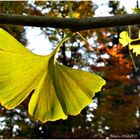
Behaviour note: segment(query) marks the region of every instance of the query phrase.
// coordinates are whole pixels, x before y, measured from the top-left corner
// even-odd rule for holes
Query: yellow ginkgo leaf
[[[120,34],[119,42],[123,45],[123,47],[127,46],[132,40],[129,38],[128,33],[127,31],[122,31]]]
[[[92,98],[96,92],[100,91],[105,82],[100,76],[90,73],[79,70],[72,69],[67,67],[60,64],[55,60],[55,56],[59,48],[64,41],[70,37],[65,37],[58,45],[54,51],[50,55],[42,56],[34,54],[28,50],[8,33],[2,29],[0,29],[0,103],[8,109],[13,109],[18,105],[30,94],[32,90],[35,90],[30,100],[29,105],[29,111],[30,115],[34,116],[34,117],[42,122],[50,121],[54,121],[60,119],[66,119],[68,115],[76,115],[87,105],[92,102]]]
[[[13,37],[8,33],[2,29],[0,29],[0,103],[8,109],[12,109],[14,108],[23,101],[36,86],[45,71],[46,67],[45,63],[48,58],[46,57],[39,56],[34,54],[29,51]]]
[[[123,46],[124,47],[128,45],[129,43],[129,48],[130,50],[133,49],[133,53],[136,53],[136,56],[140,54],[140,42],[139,44],[135,42],[137,42],[140,41],[140,38],[136,39],[132,39],[128,36],[128,32],[127,31],[123,31],[120,33],[120,37],[119,41]]]
[[[136,45],[130,45],[130,49],[133,49],[133,53],[136,53],[136,56],[140,54],[140,44]]]
[[[33,94],[29,104],[29,113],[37,118],[43,122],[47,120],[56,120],[61,118],[64,119],[70,114],[71,115],[76,115],[80,113],[81,109],[82,109],[87,105],[92,102],[92,96],[93,98],[95,92],[97,92],[101,90],[101,88],[105,83],[102,78],[94,74],[93,74],[79,70],[72,69],[65,66],[61,65],[57,62],[55,64],[51,63],[48,65],[48,69],[42,78],[40,84],[36,89],[36,90]]]

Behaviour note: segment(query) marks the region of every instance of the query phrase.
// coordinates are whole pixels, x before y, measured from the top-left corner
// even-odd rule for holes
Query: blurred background
[[[57,60],[65,65],[76,69],[80,69],[96,73],[103,77],[107,83],[103,88],[101,92],[97,93],[93,99],[93,103],[83,109],[79,115],[75,116],[69,116],[67,120],[60,120],[43,124],[29,116],[28,111],[28,104],[30,97],[29,97],[21,104],[16,108],[10,111],[1,106],[0,107],[0,138],[43,138],[80,138],[131,138],[140,138],[140,56],[137,57],[128,50],[128,47],[124,48],[122,46],[118,41],[120,32],[124,30],[128,31],[128,26],[122,26],[124,27],[106,28],[82,31],[80,33],[89,41],[89,46],[77,35],[72,38],[62,46],[57,56]],[[43,55],[49,54],[54,49],[56,45],[65,35],[62,29],[28,27],[24,26],[4,25],[1,24],[0,27],[6,30],[21,42],[29,49],[35,53]],[[139,1],[118,1],[96,0],[92,1],[72,1],[71,3],[73,10],[73,17],[78,18],[117,15],[129,13],[139,13]],[[69,9],[66,1],[14,1],[0,1],[0,13],[27,15],[42,16],[51,16],[67,18],[69,17]],[[129,28],[131,28],[132,38],[139,38],[139,25],[134,25]],[[133,56],[134,63],[132,63],[132,58]]]

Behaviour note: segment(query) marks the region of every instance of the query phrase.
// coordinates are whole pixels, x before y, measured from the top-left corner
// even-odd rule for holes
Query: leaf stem
[[[129,50],[129,54],[134,68],[135,72],[137,72],[137,67],[133,58],[132,54],[130,50],[130,44],[131,42],[128,43]],[[131,27],[129,25],[128,28],[130,39],[131,37]]]
[[[56,55],[63,43],[64,42],[70,38],[70,37],[74,35],[74,33],[70,33],[66,35],[58,44],[54,50],[51,54],[51,56],[54,56],[54,62],[55,64],[56,56]]]
[[[68,6],[69,10],[69,14],[70,18],[73,18],[73,12],[71,4],[71,1],[67,1]],[[89,42],[87,40],[81,33],[77,32],[75,33],[78,34],[81,38],[81,40],[82,38],[84,42],[89,46],[90,46]]]
[[[84,37],[83,36],[83,35],[78,32],[76,32],[84,41],[89,47],[90,45],[86,38]]]

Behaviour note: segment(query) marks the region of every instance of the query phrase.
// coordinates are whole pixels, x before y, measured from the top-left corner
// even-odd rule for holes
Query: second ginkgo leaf
[[[135,39],[131,39],[129,36],[127,31],[123,31],[120,33],[120,37],[119,42],[124,46],[122,47],[126,47],[128,44],[130,51],[132,48],[134,54],[135,52],[136,54],[136,56],[140,54],[140,42],[140,38]],[[139,43],[135,43],[138,42],[139,42]]]

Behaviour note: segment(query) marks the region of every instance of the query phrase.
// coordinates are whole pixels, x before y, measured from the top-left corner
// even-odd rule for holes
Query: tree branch
[[[0,14],[0,24],[18,25],[27,26],[45,27],[58,28],[65,29],[69,29],[74,32],[84,30],[102,28],[112,27],[121,26],[132,25],[136,24],[140,24],[140,14],[132,14],[120,15],[105,17],[84,18],[80,19],[73,18],[60,18],[56,17],[38,16],[28,16],[20,15],[4,14]]]

